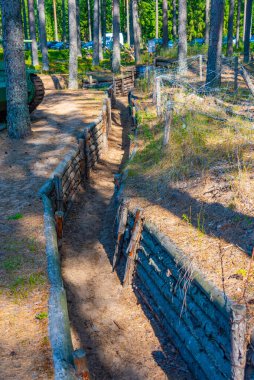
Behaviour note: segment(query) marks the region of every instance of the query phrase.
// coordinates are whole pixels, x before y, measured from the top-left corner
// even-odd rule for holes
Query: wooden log
[[[62,211],[64,210],[63,197],[62,180],[63,179],[58,176],[59,175],[55,175],[54,178],[55,189],[56,197],[56,207],[57,211]]]
[[[245,369],[246,361],[246,306],[244,305],[233,304],[232,307],[231,333],[231,354],[232,380],[244,380]]]
[[[108,133],[110,132],[112,128],[112,124],[111,109],[111,103],[110,98],[108,98],[106,99],[107,115],[107,125]]]
[[[73,360],[76,372],[76,375],[81,377],[82,380],[89,380],[91,379],[89,371],[88,366],[86,355],[86,352],[82,349],[77,349],[79,350],[75,350],[73,354]]]
[[[89,134],[89,130],[87,127],[84,131],[85,148],[85,158],[86,156],[85,164],[86,162],[85,169],[85,175],[86,179],[89,179],[90,175],[90,169],[88,165],[89,148],[89,141],[90,137]]]
[[[123,283],[124,287],[131,284],[133,275],[136,256],[136,252],[140,241],[143,225],[143,211],[139,209],[136,212],[134,224],[130,241],[127,250],[127,258],[124,276]]]
[[[130,201],[125,199],[123,199],[119,207],[118,212],[118,224],[117,237],[114,255],[113,259],[112,270],[114,271],[115,268],[119,260],[122,253],[123,238],[126,227],[128,216],[128,210]]]
[[[240,71],[241,74],[244,80],[252,95],[254,96],[254,84],[253,84],[249,75],[246,69],[242,66],[241,70]]]
[[[76,173],[78,169],[79,170],[81,175],[81,160],[79,160],[75,159],[68,167],[68,168],[65,172],[62,178],[62,186],[64,187],[65,182],[67,182],[70,175],[74,172]]]

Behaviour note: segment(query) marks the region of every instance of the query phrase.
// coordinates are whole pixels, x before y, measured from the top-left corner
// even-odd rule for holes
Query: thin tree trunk
[[[129,3],[130,17],[130,21],[129,25],[130,29],[130,44],[131,46],[134,45],[134,38],[133,21],[133,0],[130,0]]]
[[[33,66],[38,66],[39,64],[38,55],[38,51],[36,37],[35,15],[34,10],[34,1],[32,0],[28,0],[29,21],[30,37],[32,41],[31,46],[32,56],[32,60]]]
[[[155,1],[156,11],[156,29],[155,34],[157,40],[159,35],[158,20],[158,0]]]
[[[168,2],[167,0],[163,0],[163,47],[166,48],[168,47]]]
[[[127,31],[127,43],[129,47],[130,45],[130,16],[129,18],[130,14],[129,15],[130,11],[129,0],[126,0],[126,15]]]
[[[240,26],[241,12],[242,0],[238,0],[237,9],[237,19],[236,36],[236,47],[239,48],[240,32]]]
[[[27,22],[27,18],[26,7],[25,0],[22,0],[22,6],[23,16],[24,32],[25,39],[28,40],[28,35]]]
[[[135,63],[138,64],[139,64],[141,60],[140,48],[141,42],[141,31],[139,21],[138,9],[138,5],[137,0],[132,0],[132,9],[133,29],[134,45]]]
[[[28,136],[31,132],[30,117],[28,107],[28,93],[26,76],[25,61],[23,43],[23,30],[21,12],[21,4],[20,0],[10,0],[8,1],[2,1],[2,17],[3,33],[4,59],[6,74],[6,88],[7,110],[7,129],[10,137],[19,139]]]
[[[68,0],[69,8],[69,26],[70,24],[69,33],[69,89],[74,89],[72,90],[78,89],[78,60],[77,53],[78,55],[77,38],[77,25],[76,4],[76,0]]]
[[[173,39],[175,40],[177,37],[177,7],[176,0],[173,0],[173,24],[172,29]]]
[[[93,32],[93,65],[98,66],[99,64],[99,0],[94,0],[94,16],[93,25],[94,23]]]
[[[79,0],[76,0],[76,11],[77,27],[77,45],[78,53],[78,57],[82,57],[81,48],[81,42],[80,25],[80,5]]]
[[[221,83],[221,62],[222,40],[223,32],[224,10],[224,0],[212,0],[211,7],[211,15],[210,34],[208,54],[207,70],[207,74],[206,81],[207,85],[212,88],[215,87],[219,87]]]
[[[46,26],[45,11],[45,7],[44,0],[38,0],[38,6],[39,22],[39,26],[40,38],[42,54],[43,70],[48,72],[49,68],[48,52],[47,45],[47,41]]]
[[[112,67],[112,71],[117,74],[120,70],[120,11],[119,0],[113,0],[113,48]]]
[[[99,20],[99,57],[100,63],[103,59],[103,55],[102,44],[102,27],[101,10],[101,0],[99,0],[99,10],[98,14]]]
[[[102,0],[102,34],[103,44],[105,47],[106,41],[106,15],[107,17],[106,7],[107,5],[106,0]]]
[[[227,56],[229,56],[229,57],[233,55],[233,36],[234,18],[234,10],[235,2],[234,0],[230,0],[229,9],[228,27],[228,31],[227,50]]]
[[[65,43],[66,41],[66,17],[65,0],[62,0],[62,38]]]
[[[249,62],[250,56],[250,34],[251,30],[252,14],[252,6],[253,0],[247,0],[246,11],[245,29],[244,48],[244,62],[247,63]]]
[[[205,44],[208,45],[209,43],[209,39],[210,23],[210,0],[206,0],[206,15],[205,20],[206,18],[205,36]]]
[[[178,53],[178,60],[179,72],[183,73],[186,72],[187,68],[187,4],[186,0],[179,0],[178,25],[178,34],[179,38]]]
[[[88,27],[89,37],[89,41],[92,41],[92,36],[91,21],[91,15],[90,4],[90,0],[87,0],[87,4],[88,20]]]
[[[56,0],[53,0],[53,6],[54,22],[54,31],[55,41],[56,41],[60,40],[58,38],[58,28],[57,15],[56,4]]]
[[[244,0],[244,12],[243,27],[243,41],[245,40],[245,36],[246,22],[246,14],[247,0]]]

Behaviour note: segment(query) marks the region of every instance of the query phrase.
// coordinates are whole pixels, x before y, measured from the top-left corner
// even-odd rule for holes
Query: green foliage
[[[36,319],[38,320],[42,320],[48,318],[48,314],[45,312],[39,312],[41,313],[37,313],[35,316]]]
[[[17,213],[13,215],[12,215],[6,218],[9,220],[18,220],[24,217],[23,216],[21,213]]]

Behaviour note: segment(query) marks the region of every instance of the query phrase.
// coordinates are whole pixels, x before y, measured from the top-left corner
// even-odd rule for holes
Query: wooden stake
[[[168,101],[167,106],[167,108],[165,118],[165,124],[164,131],[163,144],[164,148],[167,144],[168,146],[170,135],[170,131],[173,118],[173,105],[171,101]]]
[[[56,195],[56,205],[57,211],[62,211],[64,210],[63,197],[62,180],[63,179],[58,176],[59,175],[55,175],[54,178],[55,189]]]
[[[244,380],[245,367],[246,361],[246,306],[244,305],[233,304],[232,307],[231,345],[231,378],[233,380]]]
[[[90,135],[89,131],[87,128],[84,131],[85,149],[85,176],[87,180],[90,178],[90,169],[88,164],[89,154]]]
[[[60,241],[63,237],[63,227],[64,215],[63,211],[56,211],[55,214],[56,229],[57,235],[57,237]]]
[[[111,109],[111,103],[110,98],[108,98],[106,99],[107,113],[107,118],[108,128],[108,132],[110,132],[112,128],[112,124]]]
[[[86,352],[82,349],[77,349],[79,350],[75,350],[73,354],[73,359],[76,372],[77,376],[80,376],[82,380],[89,380],[91,379],[89,371],[88,366],[86,355]]]
[[[202,55],[199,55],[199,66],[200,80],[203,80],[203,59]]]
[[[161,114],[161,79],[162,78],[158,77],[156,79],[156,102],[157,116],[160,116]]]
[[[238,56],[235,56],[234,59],[234,90],[237,91],[238,91]]]
[[[119,207],[119,211],[118,213],[119,217],[118,224],[117,237],[114,255],[113,260],[112,270],[114,271],[115,268],[121,256],[122,251],[123,239],[126,227],[128,216],[128,214],[129,200],[123,199]]]
[[[85,140],[83,138],[79,138],[78,142],[80,155],[81,160],[80,163],[80,167],[82,175],[82,178],[85,177]]]

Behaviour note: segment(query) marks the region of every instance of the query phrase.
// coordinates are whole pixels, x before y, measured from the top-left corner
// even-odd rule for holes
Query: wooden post
[[[246,69],[242,66],[241,73],[241,74],[243,77],[247,86],[254,97],[254,84],[253,84],[249,75]]]
[[[156,102],[157,116],[160,116],[161,114],[161,79],[162,78],[158,77],[156,79]]]
[[[123,97],[124,95],[124,78],[122,74],[121,83],[121,93]]]
[[[82,349],[78,349],[74,351],[73,356],[73,360],[75,368],[76,374],[78,377],[79,375],[82,380],[91,380],[86,356],[86,352]]]
[[[202,55],[199,55],[199,68],[200,80],[203,80],[203,59]]]
[[[89,80],[89,84],[91,84],[92,86],[93,80],[93,79],[91,75],[90,74],[88,78]]]
[[[59,246],[61,246],[61,241],[63,237],[63,227],[64,215],[63,211],[56,211],[55,214],[55,219],[56,229],[58,241]]]
[[[107,109],[106,102],[104,99],[102,110],[102,123],[103,141],[103,150],[106,151],[108,150],[108,141],[107,124]]]
[[[167,108],[165,118],[165,125],[164,130],[163,145],[164,147],[169,144],[170,132],[173,116],[173,103],[170,101],[168,101],[167,104]]]
[[[107,114],[107,118],[108,130],[108,134],[111,131],[112,125],[111,108],[111,103],[110,98],[107,98],[106,100]]]
[[[124,287],[131,284],[135,265],[136,254],[139,244],[143,227],[143,211],[139,209],[138,209],[135,216],[134,226],[133,226],[131,238],[127,249],[127,259],[124,276],[123,283]]]
[[[231,339],[231,380],[244,380],[245,367],[246,361],[246,305],[232,304]]]
[[[129,200],[123,199],[120,206],[118,210],[118,224],[117,237],[114,255],[113,259],[112,270],[114,271],[115,268],[120,258],[122,252],[123,238],[126,227],[128,216]]]
[[[80,156],[81,162],[80,160],[80,165],[82,178],[85,177],[85,140],[83,138],[79,138],[78,141]]]
[[[57,175],[54,176],[54,181],[56,196],[56,205],[57,211],[62,211],[64,210],[63,199],[63,193],[62,182],[62,178],[61,178]]]
[[[234,91],[237,92],[238,90],[238,56],[235,56],[234,59]]]

